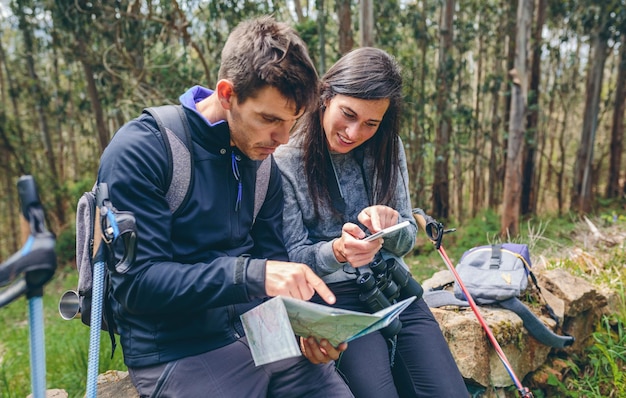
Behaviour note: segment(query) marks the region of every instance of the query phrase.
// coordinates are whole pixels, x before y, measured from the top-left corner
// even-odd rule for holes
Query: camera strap
[[[332,178],[328,178],[328,189],[332,205],[341,215],[341,216],[345,218],[345,213],[346,205],[342,190],[338,180],[338,176],[330,153],[331,152],[327,151],[327,169],[332,172]]]
[[[344,223],[346,222],[345,217],[346,204],[345,199],[338,176],[337,171],[333,162],[331,153],[327,149],[326,156],[326,166],[328,171],[332,173],[332,177],[328,179],[327,186],[331,201],[332,206],[344,217]],[[352,155],[359,166],[360,170],[361,178],[367,197],[368,206],[373,206],[372,193],[366,177],[364,166],[364,150],[361,148],[357,148],[349,153],[342,155],[344,156],[348,156]]]

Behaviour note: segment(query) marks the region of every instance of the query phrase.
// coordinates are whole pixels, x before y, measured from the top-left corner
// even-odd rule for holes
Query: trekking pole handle
[[[21,209],[23,247],[0,265],[0,287],[11,285],[0,291],[0,307],[13,301],[25,293],[30,297],[42,294],[43,285],[51,279],[56,269],[56,256],[54,251],[55,241],[54,235],[46,230],[44,212],[39,199],[35,182],[32,176],[26,175],[19,178],[17,185]]]
[[[23,230],[22,233],[23,237],[28,237],[28,235],[34,235],[45,231],[45,223],[42,205],[40,201],[36,184],[32,175],[25,175],[20,177],[17,183],[17,187],[20,205],[21,205],[21,213],[26,224],[22,223]],[[28,224],[31,228],[25,228]]]
[[[424,230],[428,237],[435,245],[436,249],[439,249],[444,234],[456,231],[452,229],[445,230],[443,224],[432,217],[428,215],[420,208],[415,208],[411,211],[418,225]]]

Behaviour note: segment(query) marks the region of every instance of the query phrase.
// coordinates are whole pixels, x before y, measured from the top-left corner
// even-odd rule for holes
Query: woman
[[[408,269],[402,258],[414,245],[417,227],[411,212],[406,159],[399,135],[402,79],[399,68],[394,59],[384,51],[373,48],[359,48],[342,57],[321,79],[319,111],[304,116],[289,144],[279,147],[274,155],[282,173],[285,197],[284,222],[284,236],[291,261],[307,263],[323,278],[337,297],[336,307],[365,312],[377,310],[368,301],[359,299],[371,293],[357,283],[381,264],[388,267],[399,265],[404,270]],[[469,397],[464,382],[436,321],[422,298],[412,303],[400,316],[401,328],[388,328],[351,341],[336,363],[356,397]],[[367,235],[406,220],[410,222],[409,227],[372,241],[363,241]],[[386,291],[392,300],[394,291]]]

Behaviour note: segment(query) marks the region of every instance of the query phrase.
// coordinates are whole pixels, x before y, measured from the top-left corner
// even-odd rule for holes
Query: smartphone
[[[375,233],[364,238],[364,241],[370,241],[387,235],[390,233],[403,228],[407,227],[411,223],[408,221],[404,221],[400,223],[386,228]]]

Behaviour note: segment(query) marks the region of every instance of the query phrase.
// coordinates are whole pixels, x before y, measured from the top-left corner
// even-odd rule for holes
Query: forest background
[[[75,200],[94,182],[101,153],[117,129],[147,106],[177,102],[178,96],[192,85],[215,86],[221,47],[230,30],[242,19],[268,13],[295,26],[305,40],[321,75],[340,56],[356,46],[377,46],[395,55],[405,74],[405,102],[401,134],[408,156],[412,202],[439,220],[460,224],[488,208],[500,214],[500,233],[504,236],[518,236],[520,220],[538,214],[588,213],[610,201],[625,203],[626,176],[622,166],[626,85],[626,5],[624,0],[489,0],[393,1],[351,0],[196,1],[3,0],[0,4],[0,166],[3,195],[0,201],[0,254],[3,258],[19,248],[18,223],[16,180],[22,173],[35,175],[52,229],[72,255]]]

